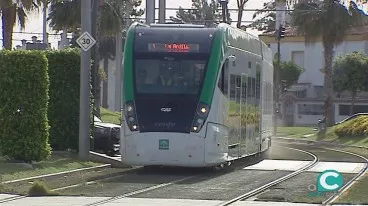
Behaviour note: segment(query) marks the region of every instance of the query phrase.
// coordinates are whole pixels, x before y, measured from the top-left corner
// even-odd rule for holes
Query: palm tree
[[[105,79],[103,79],[103,90],[102,103],[102,107],[107,108],[108,106],[108,76],[109,78],[108,72],[109,64],[109,60],[114,60],[116,55],[115,45],[116,46],[115,38],[109,37],[104,37],[102,38],[101,39],[101,43],[99,49],[99,53],[101,54],[101,58],[103,61],[103,68],[105,76]]]
[[[122,31],[126,25],[125,17],[134,16],[139,16],[143,14],[143,10],[137,10],[136,7],[140,6],[142,0],[103,0],[97,10],[102,15],[97,15],[96,19],[97,27],[97,42],[99,42],[99,36],[102,39],[119,36],[121,37]],[[50,21],[50,26],[57,31],[64,30],[64,31],[68,30],[77,34],[72,40],[77,38],[81,24],[81,0],[53,0],[50,9],[51,11],[48,18]],[[102,49],[99,48],[101,44],[96,43],[95,48],[98,51],[95,57],[95,61],[99,62],[100,57],[105,60],[107,59],[107,63],[104,64],[105,74],[108,74],[107,70],[108,66],[108,59],[112,58],[111,54],[116,52],[111,51],[115,47],[109,47],[107,48],[103,45],[101,45]],[[96,106],[96,115],[99,116],[100,95],[100,79],[98,74],[96,80],[99,83],[94,84]],[[104,81],[104,88],[107,89],[107,83]],[[93,68],[98,72],[98,67]],[[104,40],[100,42],[104,45]],[[105,51],[109,48],[109,52]],[[130,9],[126,8],[129,6]]]
[[[6,49],[12,49],[12,41],[13,29],[16,24],[16,20],[18,19],[18,22],[22,30],[23,29],[25,28],[26,19],[27,17],[26,12],[38,7],[37,6],[36,1],[32,0],[19,0],[15,1],[11,0],[1,0],[0,3],[0,12],[2,19],[2,26],[3,44],[3,48]]]
[[[333,51],[334,47],[340,44],[343,40],[348,30],[353,26],[361,24],[363,15],[358,9],[356,4],[351,2],[348,12],[345,7],[333,0],[322,0],[324,1],[317,0],[309,1],[305,0],[295,6],[295,10],[292,14],[292,25],[296,26],[298,33],[305,36],[305,44],[313,44],[321,36],[324,49],[324,56],[325,64],[323,69],[324,77],[324,86],[326,95],[325,102],[325,113],[327,126],[331,126],[334,124],[333,103],[333,90],[332,73]]]

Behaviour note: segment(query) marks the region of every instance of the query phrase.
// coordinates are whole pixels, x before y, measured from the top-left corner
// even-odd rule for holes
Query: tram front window
[[[161,59],[143,58],[137,58],[135,62],[135,80],[136,92],[139,94],[198,94],[200,91],[200,87],[204,72],[206,61],[202,60],[197,60],[169,57],[165,57]]]

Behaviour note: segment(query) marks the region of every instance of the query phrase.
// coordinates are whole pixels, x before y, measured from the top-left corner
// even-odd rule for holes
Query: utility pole
[[[284,26],[286,22],[285,21],[285,17],[286,13],[285,11],[287,7],[286,6],[286,0],[276,0],[276,30],[275,35],[277,42],[277,65],[275,70],[274,68],[274,72],[276,72],[275,76],[274,89],[273,88],[274,94],[274,109],[273,107],[274,113],[273,119],[274,125],[274,137],[277,133],[277,128],[278,124],[277,124],[279,109],[280,81],[279,77],[280,67],[281,52],[280,45],[280,39],[285,37],[285,28]]]
[[[165,23],[166,15],[166,0],[159,0],[159,22],[160,24],[164,24]]]
[[[229,0],[218,0],[219,2],[222,6],[222,11],[223,23],[228,23],[228,6]]]
[[[155,22],[155,0],[146,0],[146,24],[148,24],[148,25]]]
[[[88,49],[82,50],[81,59],[80,85],[80,110],[79,133],[79,158],[83,160],[88,160],[89,155],[90,125],[90,71],[91,67],[90,63],[91,57],[91,51]],[[81,0],[81,22],[82,32],[86,32],[91,33],[91,0]],[[81,39],[81,43],[88,42],[86,38],[85,39]]]
[[[49,4],[48,0],[44,0],[42,3],[43,7],[43,42],[45,45],[47,49],[48,47],[48,42],[47,25],[47,14],[48,2]]]
[[[280,77],[281,64],[280,63],[281,55],[280,40],[285,37],[285,27],[281,25],[280,26],[276,31],[277,49],[277,65],[276,70],[273,71],[276,72],[275,78],[276,76],[276,82],[274,82],[274,86],[275,98],[274,103],[275,101],[274,112],[274,135],[276,135],[277,131],[277,126],[278,126],[277,122],[278,118],[278,114],[280,111],[279,104],[279,97],[281,93],[280,90],[281,90]]]

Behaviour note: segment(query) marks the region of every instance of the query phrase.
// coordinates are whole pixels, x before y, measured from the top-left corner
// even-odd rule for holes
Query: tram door
[[[247,148],[247,140],[248,136],[247,129],[247,104],[247,87],[248,75],[243,73],[242,72],[241,79],[241,86],[240,99],[241,121],[240,140],[240,144],[239,151],[240,155],[245,155],[248,153]]]
[[[256,128],[257,120],[257,116],[256,97],[255,99],[256,93],[256,78],[252,76],[248,76],[247,89],[247,117],[248,115],[247,122],[247,152],[249,154],[253,154],[257,152],[258,150],[259,145],[257,141],[256,142],[257,136],[257,131],[256,133],[257,127]]]
[[[239,143],[240,137],[241,126],[240,105],[240,98],[241,80],[240,75],[231,74],[230,77],[230,109],[229,120],[230,124],[229,145],[229,155],[232,157],[239,157],[239,151],[240,141]]]

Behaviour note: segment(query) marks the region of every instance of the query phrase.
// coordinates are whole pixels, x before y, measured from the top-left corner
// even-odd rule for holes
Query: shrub
[[[340,125],[336,126],[335,130],[335,134],[340,137],[352,136],[357,136],[368,135],[368,116],[361,116],[346,122]]]
[[[51,152],[48,142],[49,132],[49,128],[47,116],[49,79],[48,76],[48,63],[44,54],[37,51],[0,51],[0,131],[0,150],[3,155],[11,159],[23,161],[27,162],[38,161],[48,158]]]
[[[79,49],[65,49],[67,50],[46,51],[46,54],[49,64],[50,88],[49,115],[48,115],[51,128],[50,131],[50,142],[54,150],[78,149],[79,126],[80,94],[80,65],[81,57]],[[92,108],[91,113],[92,115]]]
[[[47,51],[46,55],[49,62],[50,90],[49,112],[48,114],[51,128],[50,133],[50,142],[54,150],[65,150],[69,148],[73,149],[77,148],[79,127],[79,116],[80,78],[80,54],[75,50],[60,50],[56,51]]]
[[[33,197],[44,196],[56,196],[57,194],[57,193],[50,191],[48,187],[42,182],[37,181],[31,186],[28,191],[28,195]]]

